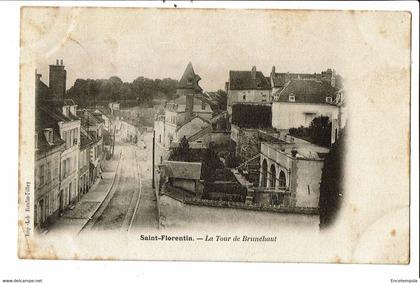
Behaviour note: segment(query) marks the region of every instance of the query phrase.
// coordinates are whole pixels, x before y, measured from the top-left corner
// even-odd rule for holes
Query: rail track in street
[[[131,145],[122,145],[122,154],[115,174],[114,179],[106,196],[93,215],[83,227],[79,234],[89,231],[98,231],[113,230],[128,231],[133,221],[139,203],[140,193],[140,189],[139,184],[141,184],[137,158],[136,148]]]

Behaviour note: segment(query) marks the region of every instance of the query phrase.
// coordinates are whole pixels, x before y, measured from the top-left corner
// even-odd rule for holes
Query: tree
[[[338,211],[341,205],[343,194],[343,181],[344,173],[343,173],[345,146],[345,136],[343,129],[338,139],[333,145],[329,153],[324,160],[324,165],[322,171],[320,187],[319,210],[320,208],[320,227],[325,228],[333,224]]]
[[[330,122],[328,117],[324,116],[320,116],[313,119],[308,129],[310,137],[312,142],[321,146],[329,147],[331,144],[331,122]]]
[[[187,140],[186,136],[183,136],[183,137],[180,142],[178,151],[179,155],[180,162],[181,161],[189,161],[190,159],[190,151],[188,139]]]
[[[123,82],[118,76],[113,76],[108,79],[99,79],[95,80],[89,79],[77,79],[72,87],[67,92],[66,96],[74,100],[81,106],[90,105],[99,101],[111,101],[132,100],[136,100],[140,103],[149,103],[154,97],[164,95],[168,98],[170,98],[175,94],[178,81],[168,78],[161,80],[156,78],[155,80],[143,77],[138,77],[132,82]]]

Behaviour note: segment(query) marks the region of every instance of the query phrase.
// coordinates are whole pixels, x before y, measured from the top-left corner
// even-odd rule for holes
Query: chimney
[[[291,151],[292,157],[296,157],[297,153],[297,150],[294,149]]]
[[[63,65],[63,59],[61,59],[60,64]]]
[[[275,74],[275,66],[272,66],[272,72],[271,73],[273,77]]]
[[[59,65],[59,59],[56,59],[56,65]]]
[[[255,79],[256,77],[256,66],[253,66],[251,72],[252,79]]]

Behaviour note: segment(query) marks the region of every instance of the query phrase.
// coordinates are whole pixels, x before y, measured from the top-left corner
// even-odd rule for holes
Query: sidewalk
[[[54,235],[63,233],[67,235],[76,236],[86,224],[99,207],[107,195],[113,183],[117,170],[120,157],[120,151],[114,153],[114,157],[103,165],[104,171],[102,175],[104,179],[98,178],[89,191],[89,192],[83,195],[79,202],[74,205],[73,209],[65,211],[62,216],[58,218],[56,222],[49,227],[47,235]]]

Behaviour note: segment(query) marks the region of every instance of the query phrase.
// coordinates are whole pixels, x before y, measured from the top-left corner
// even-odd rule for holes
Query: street
[[[84,229],[96,231],[111,230],[119,230],[123,232],[157,228],[158,224],[157,208],[151,182],[151,168],[152,156],[151,151],[152,133],[144,133],[143,142],[139,143],[141,147],[130,144],[121,144],[117,146],[121,152],[121,158],[119,166],[117,170],[114,183],[109,193],[98,210]],[[142,147],[144,143],[146,148]]]
[[[140,146],[120,142],[116,144],[113,158],[103,162],[103,179],[99,178],[88,193],[82,196],[80,201],[71,209],[65,212],[49,229],[47,235],[51,236],[65,233],[77,236],[82,234],[87,235],[91,232],[117,231],[124,232],[133,231],[138,232],[147,229],[158,229],[158,218],[155,197],[151,181],[152,177],[151,173],[152,155],[151,151],[152,145],[152,133],[144,133],[143,139]]]

